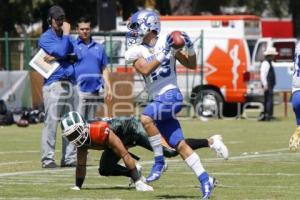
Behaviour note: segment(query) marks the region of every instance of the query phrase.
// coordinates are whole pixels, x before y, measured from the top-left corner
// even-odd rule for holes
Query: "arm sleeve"
[[[270,67],[268,62],[267,61],[263,61],[261,65],[260,74],[260,78],[262,83],[264,87],[267,87],[267,75]]]
[[[140,49],[136,46],[134,47],[132,47],[125,52],[125,60],[126,64],[131,64],[140,57],[141,57],[141,52],[137,49]]]
[[[60,40],[55,40],[47,39],[46,37],[42,37],[39,42],[39,46],[43,49],[49,54],[59,59],[60,59],[64,58],[67,54],[71,46],[71,44],[69,36],[62,36],[62,39]]]

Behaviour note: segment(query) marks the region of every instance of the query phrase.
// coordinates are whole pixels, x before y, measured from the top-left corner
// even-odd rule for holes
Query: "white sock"
[[[162,135],[158,134],[157,135],[149,137],[148,138],[153,150],[154,154],[155,157],[160,156],[164,155],[163,154],[163,149],[161,143],[161,136]]]
[[[205,173],[205,171],[201,163],[199,156],[194,152],[189,156],[189,157],[185,159],[185,161],[187,164],[194,172],[197,176],[198,178],[204,171]]]

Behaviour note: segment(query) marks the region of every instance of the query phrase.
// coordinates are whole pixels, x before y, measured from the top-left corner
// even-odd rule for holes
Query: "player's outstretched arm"
[[[133,66],[134,66],[137,71],[144,76],[148,76],[151,73],[159,66],[160,66],[161,63],[162,62],[156,59],[152,60],[151,62],[147,62],[144,58],[140,58],[135,61]]]
[[[112,149],[116,155],[117,155],[124,160],[124,163],[128,169],[133,169],[135,166],[135,162],[129,154],[126,148],[123,144],[119,137],[112,131],[110,130],[108,137],[108,139],[107,143]]]
[[[87,156],[88,152],[86,148],[77,148],[77,160],[76,171],[75,186],[70,189],[75,190],[80,190],[82,187],[86,174],[86,168]]]
[[[134,160],[129,153],[125,147],[122,142],[118,137],[113,131],[110,131],[107,142],[108,144],[112,149],[115,153],[117,155],[121,157],[126,166],[130,171],[131,177],[135,184],[137,192],[138,191],[153,191],[153,188],[145,183],[141,180],[142,175],[138,172],[135,161]]]
[[[189,56],[189,55],[182,51],[178,51],[176,54],[176,58],[181,64],[187,68],[192,69],[196,69],[197,65],[196,60],[196,54],[192,55]]]
[[[169,36],[166,41],[165,47],[157,54],[153,54],[151,58],[152,59],[147,60],[143,57],[139,48],[140,47],[133,47],[126,51],[125,54],[125,59],[127,63],[132,63],[135,68],[138,72],[144,76],[147,76],[160,66],[160,65],[164,60],[170,56],[170,51],[172,43],[172,41]]]

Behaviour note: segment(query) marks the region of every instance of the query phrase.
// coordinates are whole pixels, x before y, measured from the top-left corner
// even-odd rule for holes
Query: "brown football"
[[[173,38],[173,43],[172,47],[175,49],[183,48],[185,44],[184,38],[183,37],[181,31],[173,31],[171,34],[172,40]]]

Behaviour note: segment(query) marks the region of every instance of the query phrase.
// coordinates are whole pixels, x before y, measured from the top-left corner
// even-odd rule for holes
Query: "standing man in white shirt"
[[[264,109],[262,117],[261,116],[260,121],[269,121],[273,119],[273,90],[276,83],[276,77],[273,65],[273,61],[278,53],[274,47],[267,47],[266,51],[264,53],[265,58],[261,65],[260,72],[260,77],[264,91]]]

